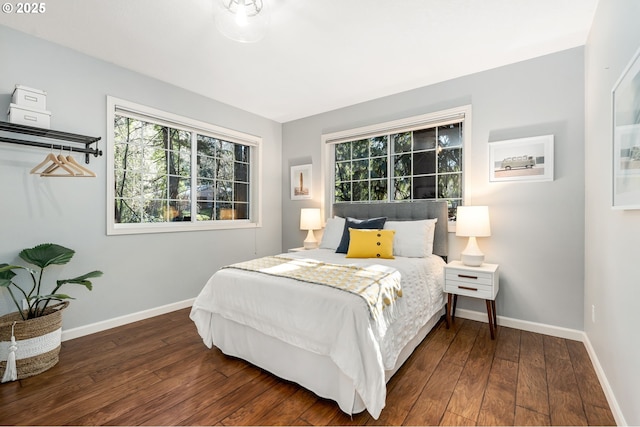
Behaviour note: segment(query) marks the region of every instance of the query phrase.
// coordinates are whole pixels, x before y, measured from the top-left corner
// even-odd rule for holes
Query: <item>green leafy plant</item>
[[[4,263],[0,264],[0,287],[6,288],[21,315],[23,320],[27,320],[45,315],[45,310],[51,301],[61,301],[74,298],[58,292],[61,287],[66,284],[76,284],[85,286],[88,290],[92,290],[92,283],[89,279],[102,276],[102,271],[95,271],[70,279],[57,280],[56,284],[51,293],[43,294],[44,290],[42,285],[44,269],[51,265],[60,265],[67,264],[75,254],[74,250],[53,243],[44,243],[31,248],[22,250],[18,256],[28,263],[37,266],[39,270],[17,265],[11,265]],[[16,270],[25,270],[31,275],[31,283],[21,286],[13,281],[16,276]],[[27,302],[28,307],[23,310],[19,299],[21,295]]]

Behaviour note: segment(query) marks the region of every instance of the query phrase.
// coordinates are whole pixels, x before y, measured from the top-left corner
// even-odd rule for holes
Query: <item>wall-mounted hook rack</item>
[[[102,137],[92,137],[30,126],[23,125],[0,121],[0,131],[20,134],[49,139],[62,140],[73,143],[84,145],[84,147],[65,144],[58,144],[27,139],[17,139],[0,136],[0,142],[24,145],[51,149],[77,152],[85,154],[85,163],[89,164],[90,154],[95,157],[102,156],[102,150],[97,149],[97,143]],[[96,148],[90,148],[93,143],[96,143]]]

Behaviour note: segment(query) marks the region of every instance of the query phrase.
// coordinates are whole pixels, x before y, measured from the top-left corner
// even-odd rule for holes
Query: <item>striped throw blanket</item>
[[[328,286],[358,295],[365,301],[374,320],[379,321],[383,318],[388,322],[392,321],[395,316],[397,298],[403,297],[400,281],[400,273],[395,269],[381,265],[374,265],[363,267],[352,265],[331,264],[309,259],[294,259],[276,256],[268,256],[223,267],[257,272],[274,276],[284,277],[306,282]]]

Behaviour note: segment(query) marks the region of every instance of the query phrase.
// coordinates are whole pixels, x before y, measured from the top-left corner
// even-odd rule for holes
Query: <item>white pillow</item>
[[[345,218],[340,217],[336,216],[327,220],[319,248],[336,250],[341,242],[342,236],[344,230],[345,222]]]
[[[393,252],[395,256],[421,258],[429,255],[433,253],[433,244],[435,228],[437,218],[433,219],[412,221],[387,221],[384,226],[384,229],[392,229],[396,231],[394,241],[394,247]]]

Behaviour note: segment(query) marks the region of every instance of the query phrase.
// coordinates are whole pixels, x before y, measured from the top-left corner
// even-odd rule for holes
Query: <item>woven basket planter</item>
[[[58,363],[61,344],[62,312],[68,306],[69,302],[64,302],[46,309],[46,315],[24,321],[18,312],[7,314],[0,317],[0,378],[4,375],[9,345],[11,341],[12,327],[18,349],[16,353],[16,363],[18,380],[39,374],[49,369]]]

